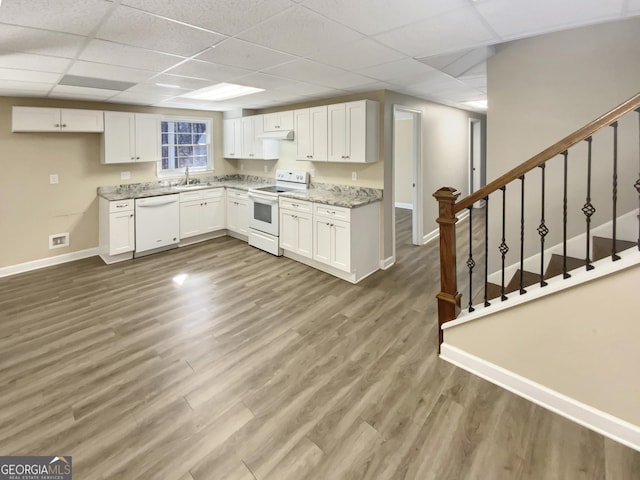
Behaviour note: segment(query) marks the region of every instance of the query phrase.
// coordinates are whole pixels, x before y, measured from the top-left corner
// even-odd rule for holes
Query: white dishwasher
[[[179,194],[167,195],[135,199],[135,256],[140,256],[171,248],[176,247],[179,241]]]

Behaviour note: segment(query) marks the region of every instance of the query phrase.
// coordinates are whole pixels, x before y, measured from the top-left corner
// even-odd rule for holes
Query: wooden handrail
[[[589,137],[602,128],[611,124],[626,114],[640,107],[640,92],[620,105],[571,134],[499,177],[482,188],[453,205],[453,214],[460,212],[504,186],[539,166],[573,146]]]

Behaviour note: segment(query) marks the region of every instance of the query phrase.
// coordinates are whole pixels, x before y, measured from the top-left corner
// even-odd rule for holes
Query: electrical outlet
[[[357,172],[353,171],[351,175],[351,177],[352,181],[356,181],[357,179]]]
[[[122,171],[120,172],[121,180],[127,180],[131,178],[131,173],[128,171]]]
[[[50,174],[49,177],[49,183],[53,185],[53,184],[57,184],[59,183],[59,179],[58,174]]]
[[[49,249],[53,249],[57,248],[68,247],[70,243],[69,242],[69,233],[61,233],[57,234],[49,235]]]
[[[315,174],[316,172],[314,168],[311,168],[310,171],[310,175],[311,177],[315,177]]]

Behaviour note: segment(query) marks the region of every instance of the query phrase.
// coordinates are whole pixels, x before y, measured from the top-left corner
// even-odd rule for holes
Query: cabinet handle
[[[130,217],[134,217],[134,214],[130,214]]]
[[[64,127],[68,127],[67,126],[66,124],[62,124],[63,129]]]
[[[54,127],[60,127],[60,124],[54,124]]]
[[[135,158],[138,160],[141,158],[139,156]]]
[[[135,157],[131,157],[131,160],[135,160]]]

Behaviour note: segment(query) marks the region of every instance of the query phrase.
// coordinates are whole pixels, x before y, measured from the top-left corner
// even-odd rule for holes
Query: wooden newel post
[[[437,220],[439,227],[440,253],[440,268],[441,290],[437,296],[438,302],[438,310],[439,352],[443,339],[442,325],[446,322],[455,319],[460,311],[461,294],[457,292],[456,255],[456,230],[455,226],[457,219],[453,211],[453,207],[459,195],[453,188],[443,187],[433,194],[439,203],[439,216]]]

